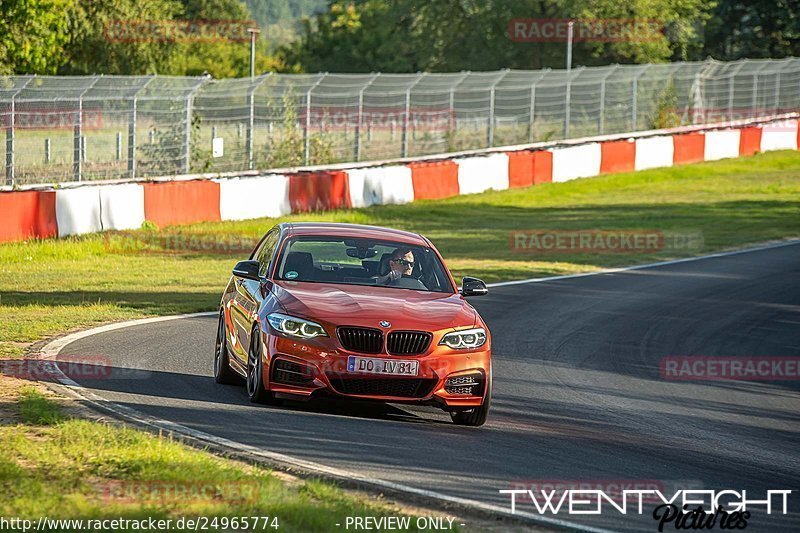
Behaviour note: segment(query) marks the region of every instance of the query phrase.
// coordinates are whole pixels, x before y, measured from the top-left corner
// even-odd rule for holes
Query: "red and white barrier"
[[[56,217],[58,229],[58,236],[77,235],[102,231],[101,208],[99,187],[92,186],[64,189],[57,189],[56,194]]]
[[[789,149],[794,150],[798,149],[798,120],[787,120],[772,124],[767,124],[762,128],[761,145],[761,152],[776,150],[785,150]]]
[[[99,191],[101,214],[101,225],[103,230],[127,230],[140,228],[145,220],[144,209],[144,186],[137,184],[121,184],[119,185],[103,186],[99,187]]]
[[[288,176],[275,174],[261,177],[221,179],[213,180],[219,184],[220,190],[220,220],[245,220],[265,217],[276,218],[290,213]]]
[[[594,142],[586,144],[553,149],[552,152],[552,182],[562,182],[578,178],[589,177],[596,176],[600,174],[602,156],[601,144]]]
[[[348,170],[348,176],[351,208],[366,207],[371,205],[402,204],[414,201],[414,188],[412,178],[412,169],[406,166],[392,166],[372,167]]]
[[[631,134],[632,139],[618,138],[584,139],[582,143],[535,149],[527,147],[512,151],[384,166],[307,171],[291,174],[273,174],[261,176],[161,181],[150,183],[123,183],[111,185],[79,185],[56,189],[0,192],[0,242],[139,228],[146,219],[160,226],[208,221],[275,218],[291,213],[406,203],[414,200],[444,198],[457,195],[508,189],[595,176],[605,173],[639,170],[751,155],[756,152],[798,148],[798,120],[785,120],[748,124],[736,129],[678,129],[668,135]]]
[[[711,161],[729,158],[735,158],[739,156],[740,146],[740,130],[722,130],[705,132],[705,140],[704,161]]]
[[[504,153],[497,153],[486,156],[471,157],[454,159],[458,166],[459,194],[470,194],[483,192],[490,189],[499,190],[509,189],[509,177],[508,173],[509,163],[508,156]]]
[[[655,136],[657,137],[641,138],[636,140],[635,157],[634,169],[637,171],[655,168],[668,167],[672,166],[674,161],[674,145],[672,136]]]

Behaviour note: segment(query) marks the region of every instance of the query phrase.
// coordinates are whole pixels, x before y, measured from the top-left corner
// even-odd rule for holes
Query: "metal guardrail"
[[[206,77],[125,76],[60,77],[18,76],[0,77],[0,124],[5,131],[5,183],[9,185],[126,178],[209,172],[228,172],[352,161],[386,159],[643,130],[660,126],[731,121],[795,111],[800,107],[800,58],[779,60],[747,60],[725,63],[716,61],[664,64],[620,65],[562,70],[397,74],[265,74],[256,78],[216,80]]]

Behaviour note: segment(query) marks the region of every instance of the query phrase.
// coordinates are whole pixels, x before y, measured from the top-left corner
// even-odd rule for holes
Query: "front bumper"
[[[477,350],[456,351],[444,346],[433,345],[425,354],[414,356],[397,356],[385,354],[364,354],[347,351],[334,345],[331,339],[306,341],[290,339],[282,336],[264,334],[265,355],[263,377],[270,390],[278,394],[301,398],[308,398],[326,395],[385,402],[433,405],[449,411],[481,406],[489,377],[491,350],[488,343]],[[347,365],[349,356],[419,361],[418,375],[413,377],[348,372]]]

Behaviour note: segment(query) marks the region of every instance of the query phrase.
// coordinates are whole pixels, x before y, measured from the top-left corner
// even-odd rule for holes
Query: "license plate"
[[[401,375],[415,376],[418,374],[419,362],[415,360],[403,360],[372,358],[348,356],[348,371],[354,373]]]

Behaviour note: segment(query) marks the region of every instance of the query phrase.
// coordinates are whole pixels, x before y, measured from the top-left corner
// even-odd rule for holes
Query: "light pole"
[[[567,71],[571,70],[572,62],[573,30],[574,32],[574,21],[570,20],[567,25],[567,48],[566,69]]]
[[[255,49],[256,37],[261,31],[257,28],[248,28],[247,31],[250,35],[250,77],[251,79],[255,77]]]

